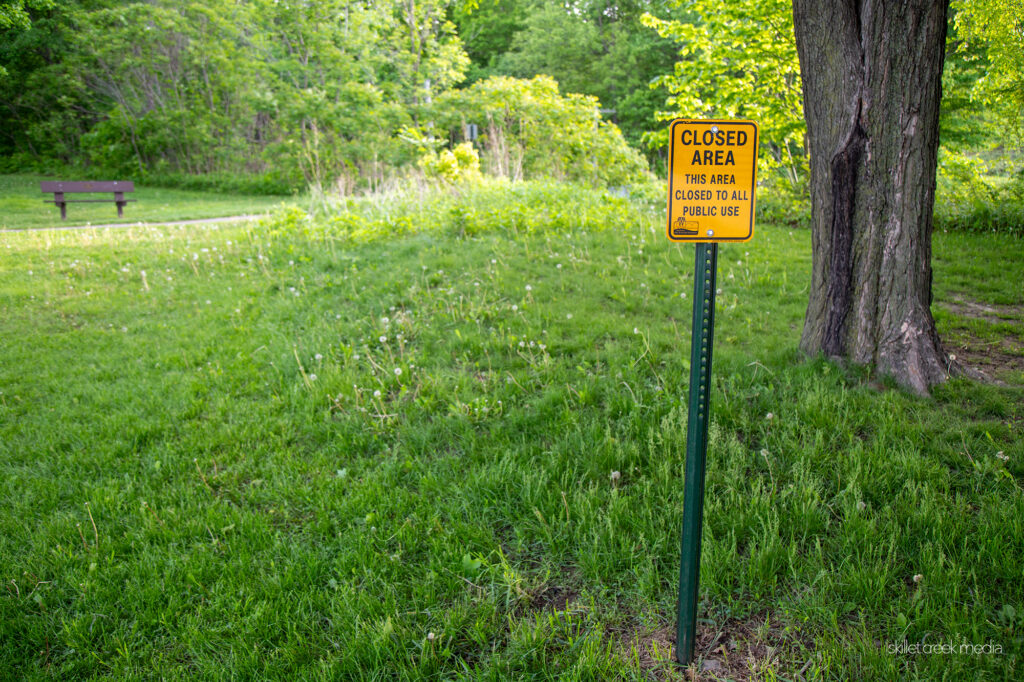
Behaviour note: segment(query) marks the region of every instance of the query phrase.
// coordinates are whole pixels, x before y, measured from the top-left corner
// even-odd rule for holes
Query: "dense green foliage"
[[[665,91],[649,87],[652,81],[670,70],[675,59],[675,49],[671,42],[646,29],[640,21],[645,13],[668,17],[674,12],[667,0],[577,0],[573,2],[554,2],[491,0],[490,6],[516,5],[502,21],[510,22],[516,16],[520,17],[507,43],[495,43],[490,53],[479,54],[481,65],[475,72],[528,78],[541,74],[552,76],[568,92],[587,94],[598,98],[608,114],[623,130],[628,141],[637,148],[643,147],[642,135],[658,125],[655,112],[664,105]],[[482,21],[471,16],[470,31]]]
[[[1024,28],[1021,23],[1024,16],[1024,0],[954,0],[956,32],[964,40],[958,49],[977,59],[977,52],[982,52],[987,62],[987,67],[971,86],[971,96],[997,114],[1009,127],[1006,137],[1014,136],[1018,145],[1024,132],[1024,42]]]
[[[379,188],[395,177],[420,173],[449,181],[460,176],[455,147],[470,142],[484,174],[515,178],[555,177],[595,184],[630,184],[638,181],[645,164],[627,143],[664,171],[665,120],[675,116],[746,117],[762,124],[762,179],[801,211],[807,210],[804,126],[790,2],[786,0],[718,4],[697,0],[389,0],[377,3],[335,0],[313,3],[218,0],[200,2],[85,0],[8,0],[0,3],[0,134],[0,173],[58,170],[65,175],[118,176],[183,187],[280,194],[311,186],[325,191]],[[944,83],[938,217],[943,228],[1017,231],[1021,212],[1019,169],[1024,46],[1014,23],[1021,0],[960,0],[953,4]]]
[[[129,3],[84,0],[58,5],[33,3],[4,25],[0,61],[8,70],[0,80],[0,98],[9,103],[0,113],[0,155],[9,157],[3,166],[13,172],[47,159],[79,164],[96,172],[171,182],[196,177],[250,176],[266,191],[276,192],[312,185],[377,185],[400,168],[415,168],[423,151],[402,133],[445,116],[470,63],[450,16],[476,16],[477,4],[440,1],[365,3],[343,0],[290,4],[264,0],[181,3],[164,0]],[[520,128],[544,117],[548,131],[566,121],[566,110],[573,109],[568,126],[525,152],[534,159],[551,154],[556,175],[580,175],[559,169],[593,142],[605,150],[595,152],[618,172],[624,167],[642,170],[614,127],[601,122],[599,135],[583,133],[578,121],[595,122],[600,104],[596,99],[561,98],[553,81],[544,81],[544,96],[534,102],[532,118],[518,122]],[[487,81],[489,103],[472,111],[493,131],[494,106],[519,111],[523,91],[539,87],[505,79]],[[552,170],[535,162],[526,166],[527,174]],[[522,141],[525,131],[507,132]],[[609,159],[608,150],[622,158]]]
[[[792,6],[789,0],[746,0],[724,4],[701,0],[684,3],[691,14],[687,20],[662,20],[649,15],[644,22],[677,43],[681,59],[675,63],[674,72],[664,74],[659,81],[671,94],[667,110],[659,115],[664,121],[677,117],[702,118],[739,118],[757,121],[760,125],[762,144],[761,163],[767,168],[783,168],[791,188],[800,189],[806,181],[806,155],[803,138],[805,133],[798,59],[793,31]],[[652,144],[667,145],[667,129],[651,136]]]
[[[556,82],[549,77],[539,76],[529,80],[506,77],[491,77],[462,90],[452,90],[439,98],[435,110],[438,124],[454,135],[462,134],[466,123],[477,122],[480,134],[478,144],[482,148],[484,167],[491,175],[514,179],[545,177],[603,184],[628,184],[639,179],[647,165],[640,154],[627,145],[618,128],[600,119],[597,98],[580,95],[560,96]]]
[[[569,184],[501,183],[480,190],[356,199],[320,218],[293,209],[257,227],[0,234],[0,646],[0,678],[613,680],[680,677],[664,637],[674,618],[682,487],[692,250],[661,239],[662,192],[637,203]],[[722,245],[702,571],[702,632],[727,636],[697,653],[726,660],[733,679],[1017,679],[1021,672],[1024,437],[1022,390],[954,382],[925,402],[820,361],[798,362],[794,355],[811,257],[808,232],[760,224],[757,245]],[[942,327],[976,322],[944,306],[963,300],[1020,311],[1024,305],[1012,243],[1002,236],[937,235],[936,302]],[[1003,655],[898,656],[884,649],[903,640],[1000,645]]]
[[[379,174],[381,162],[400,162],[404,150],[393,131],[412,120],[434,90],[443,90],[461,80],[467,61],[441,0],[412,3],[357,3],[344,0],[291,4],[265,0],[182,3],[162,2],[73,2],[50,10],[6,46],[2,62],[12,64],[0,96],[11,103],[0,116],[5,152],[50,154],[67,161],[78,160],[108,172],[139,175],[148,171],[199,174],[231,172],[269,175],[285,188],[329,181],[344,171],[363,176]]]

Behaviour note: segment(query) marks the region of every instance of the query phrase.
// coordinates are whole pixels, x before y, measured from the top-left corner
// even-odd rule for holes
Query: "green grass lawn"
[[[685,679],[671,662],[682,504],[693,248],[665,242],[660,202],[634,203],[563,185],[498,186],[457,197],[364,202],[314,220],[294,208],[256,226],[0,234],[0,679]],[[713,393],[704,523],[698,656],[716,662],[721,677],[765,679],[1020,679],[1024,615],[1024,375],[1004,367],[1001,386],[953,380],[925,400],[796,351],[810,279],[810,234],[759,224],[752,243],[721,246]],[[955,299],[1020,313],[1019,240],[939,234],[934,242],[936,302],[941,333],[986,321],[959,314]],[[988,645],[990,652],[939,654],[893,652],[904,644]],[[1002,333],[985,328],[964,343]]]
[[[138,200],[125,206],[123,218],[118,218],[112,194],[83,195],[78,198],[111,198],[110,203],[69,203],[67,207],[67,219],[62,221],[59,208],[53,204],[53,194],[40,193],[40,181],[62,179],[38,175],[20,174],[16,175],[0,175],[0,229],[20,229],[75,225],[148,222],[158,222],[264,213],[283,204],[296,204],[296,198],[288,196],[253,196],[149,187],[136,183],[136,190],[126,197]]]

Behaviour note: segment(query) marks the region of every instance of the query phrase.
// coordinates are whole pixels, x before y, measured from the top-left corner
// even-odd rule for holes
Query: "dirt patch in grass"
[[[966,329],[958,327],[943,334],[943,341],[947,352],[956,356],[955,361],[980,372],[997,383],[1019,383],[1024,372],[1024,306],[1013,306],[986,304],[960,297],[939,305],[959,317],[983,322],[991,325],[1019,323],[1020,330],[1018,334],[994,334],[988,338],[983,338]]]
[[[954,338],[948,338],[943,341],[947,351],[955,355],[957,361],[971,368],[979,370],[985,375],[993,379],[997,384],[1020,383],[1020,377],[1024,372],[1024,355],[1016,354],[1012,351],[1022,352],[1022,347],[1005,340],[998,342],[984,340],[968,334],[959,334]]]
[[[630,658],[635,657],[646,679],[659,681],[684,680],[695,682],[726,680],[744,681],[764,679],[769,671],[791,670],[799,680],[813,659],[809,658],[812,645],[811,640],[803,641],[791,631],[786,631],[783,625],[763,613],[746,619],[729,618],[720,624],[698,623],[693,664],[684,669],[675,662],[676,631],[674,626],[667,626],[651,631],[626,633],[624,644],[630,652]],[[797,660],[801,655],[808,659],[805,664]]]
[[[573,588],[555,585],[544,585],[542,588],[530,594],[530,609],[538,610],[565,611],[581,594]]]
[[[958,316],[982,320],[993,324],[1001,322],[1024,319],[1024,306],[1014,306],[987,304],[956,296],[952,301],[939,303],[940,305]]]

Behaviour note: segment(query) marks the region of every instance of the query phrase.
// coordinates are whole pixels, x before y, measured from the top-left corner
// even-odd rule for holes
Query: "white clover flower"
[[[562,268],[562,264],[561,263],[557,263],[556,265],[556,269],[560,269]]]
[[[401,375],[402,374],[402,370],[400,367],[396,367],[395,369],[394,367],[394,373],[396,377]]]
[[[913,577],[913,582],[916,583],[920,583],[923,579],[923,574],[915,574]]]
[[[569,312],[566,316],[566,319],[572,319],[573,315],[570,313]]]
[[[491,264],[495,264],[497,263],[496,259],[491,259]]]
[[[518,346],[521,348],[525,347],[525,341],[519,341]]]
[[[772,412],[768,412],[765,416],[766,420],[770,421],[774,419],[774,415]]]
[[[862,500],[857,502],[857,508],[860,512],[866,509],[866,505]]]
[[[315,374],[310,374],[309,377],[310,381],[316,381],[317,379],[317,375]]]
[[[611,472],[610,477],[613,482],[618,481],[621,477],[621,473],[616,470]]]
[[[640,332],[638,328],[636,327],[635,326],[633,331],[634,335],[640,334]]]
[[[358,354],[354,354],[353,357],[354,360],[359,360],[361,356]]]
[[[429,632],[426,638],[430,641],[434,641],[436,637],[435,633],[433,632]]]
[[[316,353],[314,357],[317,362],[318,360],[318,362],[323,360],[323,355],[319,353]]]
[[[518,310],[518,305],[513,304],[511,309],[515,312],[516,311]]]
[[[387,342],[387,336],[382,335],[382,336],[379,337],[379,342],[382,343],[382,344]]]
[[[381,395],[381,391],[378,389],[373,392],[373,396],[378,399]]]
[[[1003,451],[998,451],[995,456],[999,459],[1005,462],[1009,460],[1009,456],[1005,455]]]
[[[532,291],[532,286],[528,284],[525,286],[525,290],[529,292],[530,291]]]
[[[716,294],[721,295],[723,292],[724,291],[720,288],[719,287],[716,291]]]

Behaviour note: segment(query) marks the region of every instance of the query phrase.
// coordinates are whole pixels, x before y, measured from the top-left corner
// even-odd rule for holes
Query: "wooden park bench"
[[[124,193],[134,191],[134,184],[130,181],[42,181],[41,186],[42,193],[54,193],[53,202],[60,207],[61,219],[66,219],[66,203],[99,203],[113,201],[117,206],[118,217],[123,217],[123,207],[130,201],[137,200],[124,198]],[[66,199],[65,194],[107,193],[111,191],[114,195],[113,199]],[[46,203],[51,201],[47,198]]]

